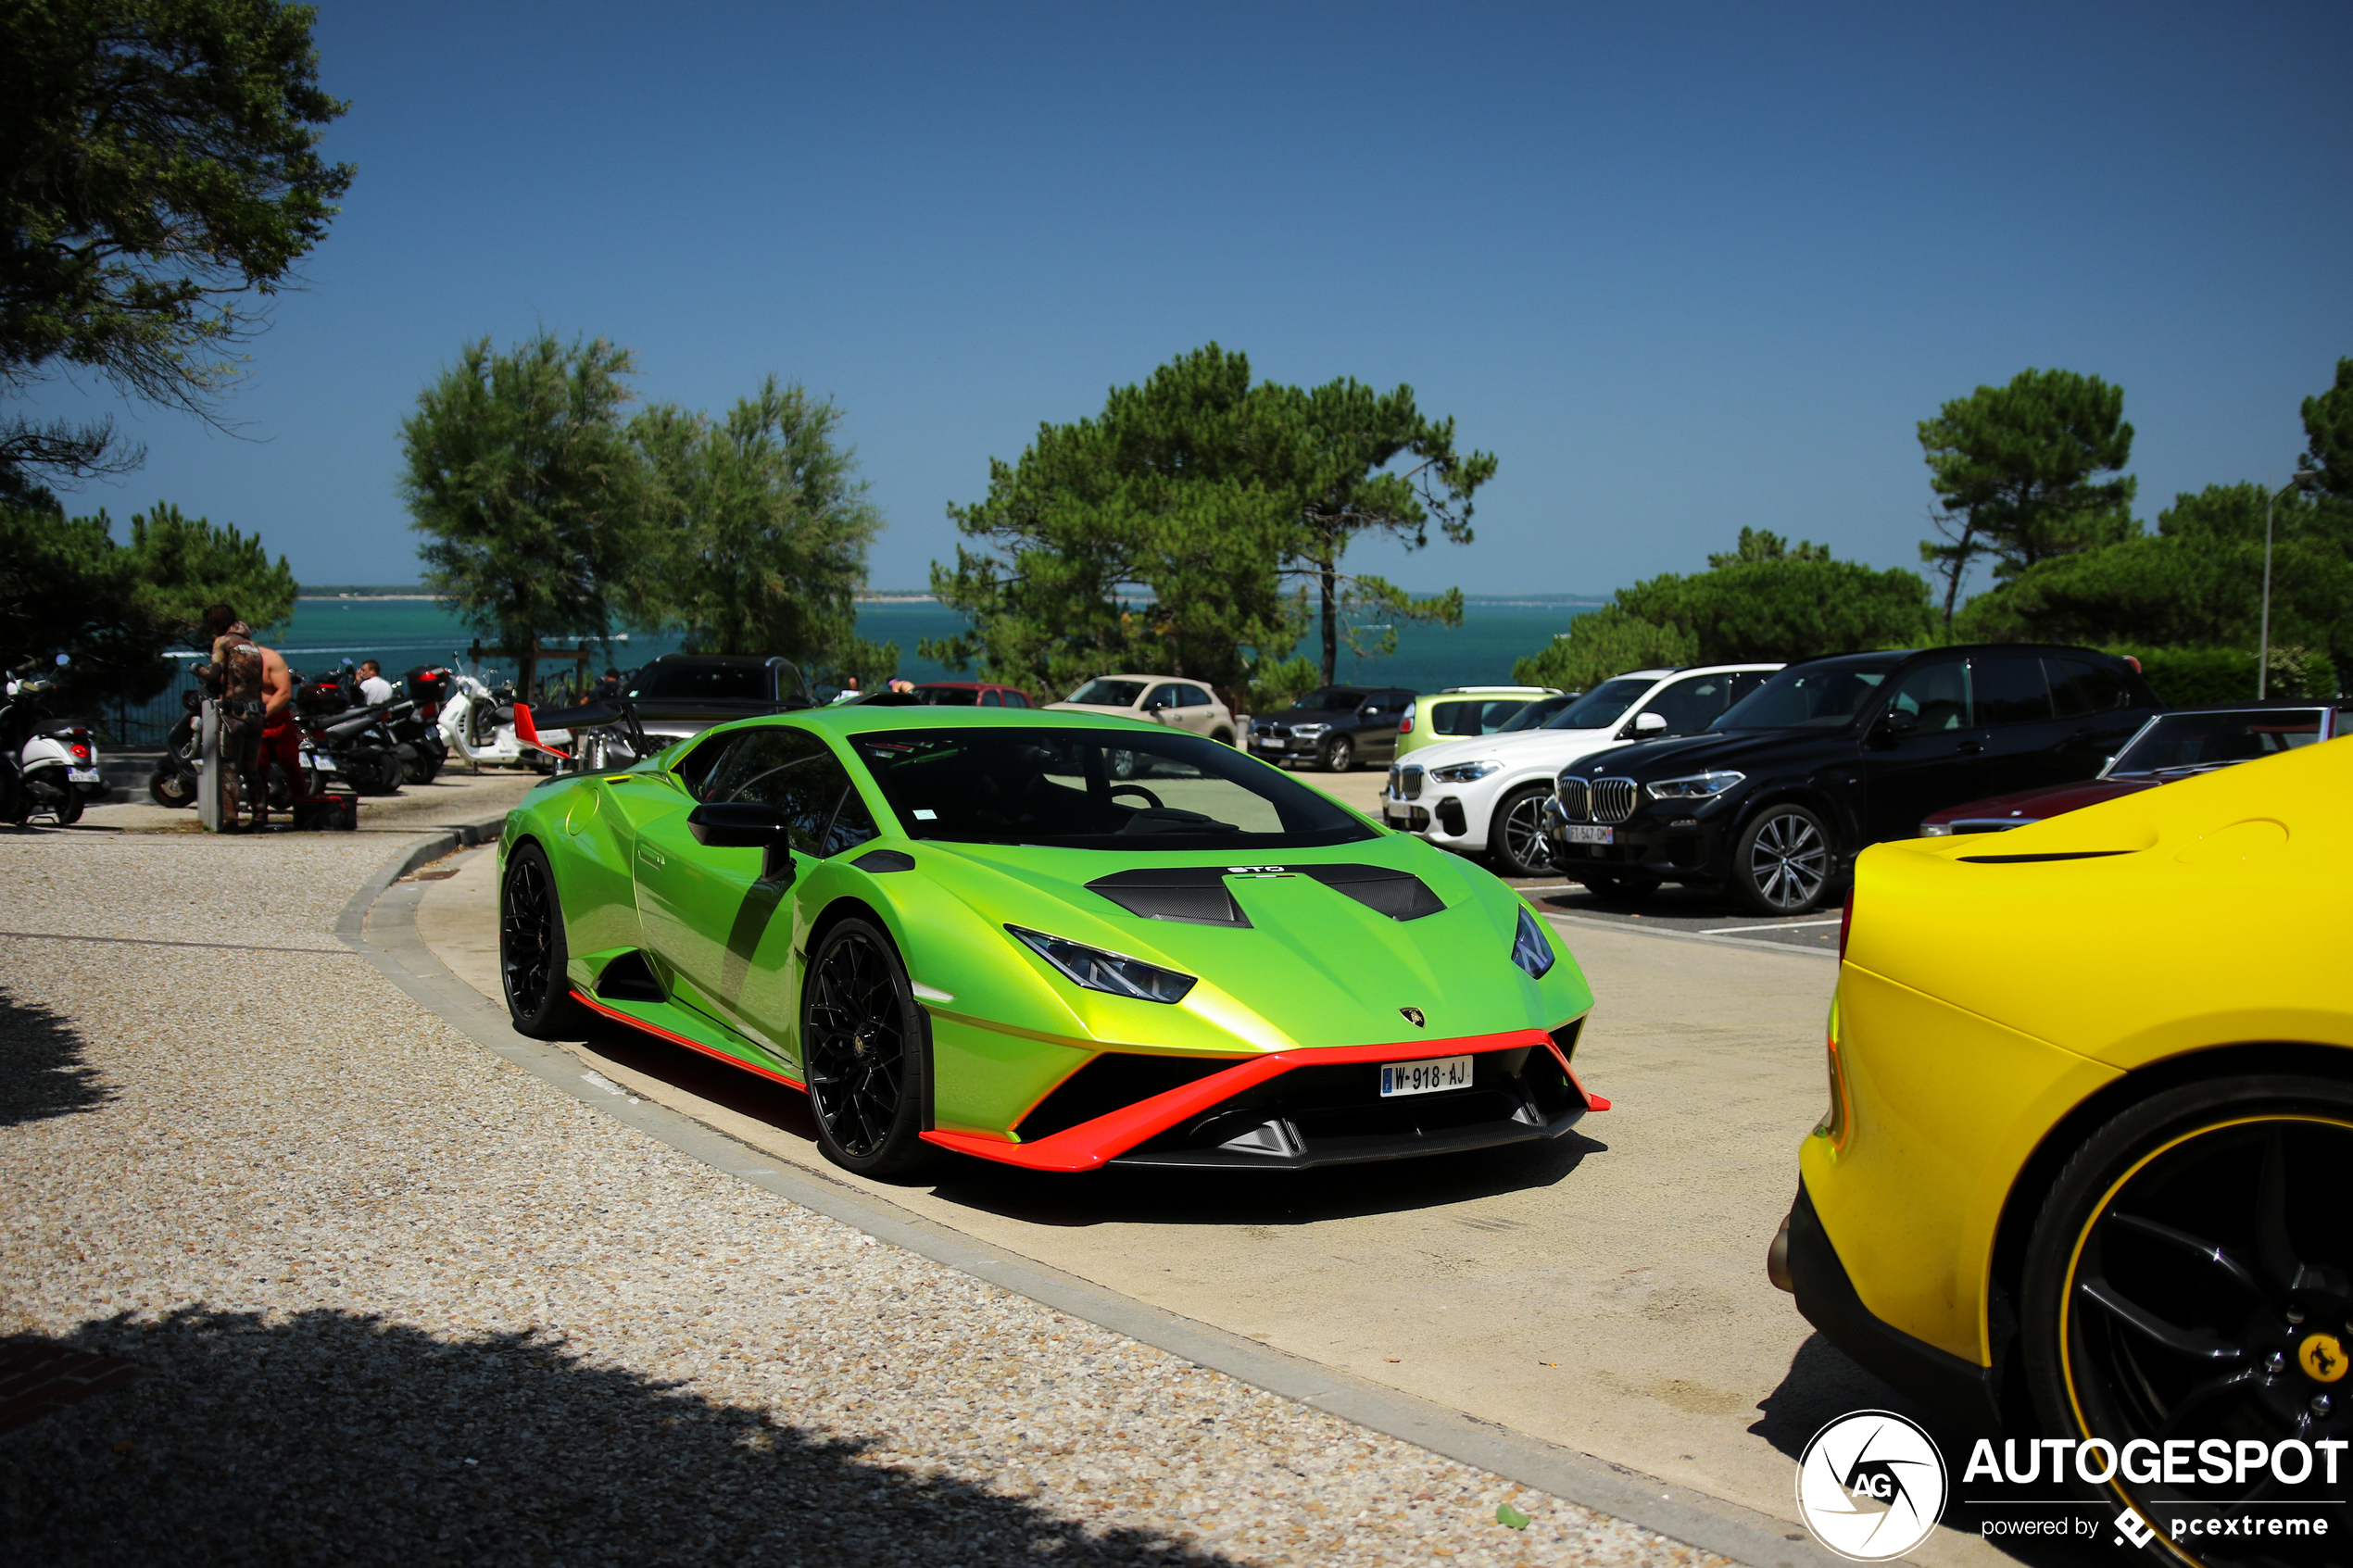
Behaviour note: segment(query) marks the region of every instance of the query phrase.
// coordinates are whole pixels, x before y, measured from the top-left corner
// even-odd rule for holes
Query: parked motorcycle
[[[181,694],[186,715],[166,734],[162,755],[149,777],[147,787],[150,797],[157,805],[171,809],[194,808],[196,804],[200,781],[196,757],[202,697],[200,692],[192,688]]]
[[[0,821],[20,827],[36,813],[46,812],[63,826],[78,821],[86,801],[104,789],[95,739],[87,724],[56,721],[41,699],[54,689],[55,682],[26,676],[8,680],[0,708]],[[70,661],[62,653],[55,660],[60,669]]]
[[[450,752],[478,768],[484,765],[523,765],[544,772],[554,771],[558,759],[520,741],[516,734],[513,714],[516,694],[510,684],[494,689],[476,676],[452,671],[452,692],[440,708],[440,729]],[[570,736],[560,730],[545,732],[540,738],[558,747],[567,746]]]
[[[321,759],[320,766],[347,781],[350,787],[363,794],[396,794],[408,774],[400,743],[387,721],[388,707],[357,704],[358,679],[347,664],[338,673],[314,681],[298,681],[294,704],[296,720],[305,731],[304,748]]]

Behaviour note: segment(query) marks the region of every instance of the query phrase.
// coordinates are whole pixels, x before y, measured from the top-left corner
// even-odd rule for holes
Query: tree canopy
[[[1935,419],[1920,421],[1918,432],[1943,512],[1935,521],[1944,539],[1921,544],[1921,556],[1944,582],[1944,617],[1950,623],[1962,583],[1976,559],[1993,556],[1999,583],[2046,559],[2115,542],[2137,531],[2130,514],[2135,482],[2119,472],[2130,459],[2133,430],[2122,418],[2123,391],[2093,375],[2028,369],[2003,387],[1981,386],[1968,397],[1946,402]]]
[[[1614,604],[1577,615],[1567,631],[1533,656],[1516,660],[1511,676],[1515,683],[1578,691],[1631,669],[1687,665],[1700,659],[1697,636],[1680,626],[1661,626],[1634,616]]]
[[[501,354],[486,337],[463,347],[458,361],[423,391],[401,428],[405,464],[398,486],[422,541],[419,551],[429,586],[482,633],[497,637],[519,661],[523,690],[533,689],[539,640],[549,635],[607,636],[618,622],[644,612],[647,486],[644,462],[621,420],[635,367],[629,351],[600,339],[564,342],[544,332]]]
[[[1470,495],[1495,470],[1491,456],[1455,453],[1453,422],[1422,416],[1408,386],[1383,395],[1346,378],[1312,390],[1252,382],[1247,358],[1212,344],[1159,367],[1144,383],[1112,389],[1099,417],[1046,426],[1014,464],[992,461],[987,497],[949,510],[963,536],[953,566],[934,566],[933,589],[974,623],[966,635],[925,643],[923,652],[960,668],[977,660],[988,676],[1059,694],[1109,669],[1187,674],[1216,686],[1233,702],[1248,690],[1262,698],[1313,684],[1314,670],[1290,658],[1315,607],[1323,611],[1322,673],[1328,681],[1350,611],[1376,606],[1386,615],[1460,620],[1459,593],[1416,600],[1376,576],[1347,574],[1342,558],[1353,539],[1376,532],[1419,548],[1434,521],[1450,538],[1467,540]]]
[[[2308,492],[2353,508],[2353,358],[2339,358],[2332,388],[2302,401],[2301,413],[2309,445],[2298,462],[2299,477]]]
[[[867,553],[883,522],[857,472],[855,450],[836,438],[841,412],[830,402],[771,377],[720,420],[666,405],[651,407],[631,422],[631,434],[650,464],[649,581],[637,591],[646,621],[682,627],[691,651],[781,656],[873,680],[895,669],[898,648],[867,645],[855,636],[856,596],[865,583]]]
[[[72,700],[94,704],[142,701],[165,688],[174,672],[162,655],[171,646],[196,644],[204,608],[227,601],[256,628],[284,621],[291,609],[297,587],[283,556],[272,562],[258,540],[231,526],[188,518],[168,503],[132,518],[129,543],[116,543],[106,513],[71,519],[53,510],[0,508],[0,662],[47,668],[59,652],[71,657],[63,683]]]
[[[1922,644],[1933,638],[1934,626],[1927,584],[1918,574],[1899,568],[1884,571],[1831,558],[1827,547],[1802,544],[1793,552],[1777,534],[1743,529],[1739,548],[1701,574],[1658,576],[1618,592],[1615,601],[1625,612],[1655,625],[1679,629],[1694,639],[1700,662],[1806,659],[1838,652]]]
[[[0,7],[0,390],[13,392],[64,367],[90,371],[132,397],[210,416],[239,369],[231,350],[261,324],[269,301],[322,237],[355,171],[319,155],[320,130],[347,107],[319,87],[310,7],[259,0],[22,0]],[[0,420],[0,494],[19,501],[35,498],[39,475],[63,479],[135,465],[139,455],[113,449],[112,424],[37,423],[20,416]]]

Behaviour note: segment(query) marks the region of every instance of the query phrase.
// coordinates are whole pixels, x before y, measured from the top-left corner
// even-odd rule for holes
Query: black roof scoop
[[[1180,922],[1249,928],[1252,924],[1235,902],[1225,884],[1226,867],[1138,868],[1109,874],[1085,885],[1138,917]]]

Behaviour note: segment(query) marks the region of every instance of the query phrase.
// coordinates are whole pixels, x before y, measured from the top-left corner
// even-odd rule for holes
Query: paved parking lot
[[[1794,1189],[1794,1146],[1822,1111],[1821,1027],[1835,966],[1824,951],[1718,937],[1687,940],[1564,907],[1554,918],[1601,997],[1577,1059],[1589,1083],[1616,1102],[1558,1146],[1270,1178],[1115,1170],[1070,1178],[962,1160],[918,1185],[866,1182],[823,1162],[800,1095],[621,1030],[577,1046],[583,1067],[615,1089],[673,1106],[761,1151],[1002,1252],[1029,1259],[1142,1301],[1601,1459],[1793,1530],[1793,1457],[1821,1423],[1855,1408],[1901,1406],[1893,1394],[1821,1341],[1763,1276],[1763,1251]],[[485,848],[435,869],[415,900],[415,929],[451,971],[496,999],[494,854]],[[1937,1564],[1992,1560],[1976,1537],[1950,1529],[1915,1556]]]

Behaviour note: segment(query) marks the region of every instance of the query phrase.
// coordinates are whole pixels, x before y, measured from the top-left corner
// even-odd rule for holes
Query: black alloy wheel
[[[1542,832],[1543,803],[1552,791],[1540,784],[1511,792],[1497,807],[1490,832],[1490,856],[1500,874],[1510,876],[1541,876],[1554,871],[1552,848]]]
[[[1733,854],[1732,886],[1739,898],[1752,912],[1768,916],[1793,917],[1819,907],[1829,888],[1835,859],[1827,826],[1811,809],[1793,804],[1778,804],[1764,809],[1739,835]]]
[[[1630,904],[1644,901],[1660,887],[1662,882],[1658,877],[1639,872],[1585,874],[1581,879],[1587,890],[1600,898],[1612,903]]]
[[[2020,1347],[2029,1387],[2042,1431],[2109,1442],[2256,1439],[2268,1446],[2353,1438],[2353,1213],[2342,1200],[2343,1174],[2353,1160],[2353,1084],[2284,1073],[2244,1075],[2176,1087],[2124,1110],[2092,1135],[2059,1174],[2029,1240],[2020,1294]],[[2342,1560],[2341,1538],[2353,1525],[2342,1481],[2328,1485],[2316,1449],[2309,1476],[2285,1482],[2268,1465],[2224,1486],[2136,1481],[2120,1473],[2106,1486],[2068,1475],[2078,1493],[2112,1510],[2121,1499],[2152,1521],[2183,1510],[2326,1518],[2329,1533],[2320,1539],[2201,1539],[2175,1549],[2209,1568],[2302,1561]]]
[[[503,994],[516,1031],[540,1040],[584,1038],[589,1015],[571,996],[567,969],[568,951],[560,898],[547,858],[536,844],[524,844],[512,852],[500,893],[499,962]]]
[[[812,963],[804,997],[801,1035],[804,1070],[822,1149],[829,1160],[854,1173],[879,1177],[905,1174],[928,1162],[932,1149],[921,1140],[929,1101],[930,1050],[927,1020],[914,1000],[907,976],[887,935],[864,919],[850,918],[831,928]]]
[[[1354,743],[1351,737],[1342,734],[1325,743],[1321,759],[1324,770],[1334,772],[1348,772],[1354,768]]]
[[[1105,751],[1106,765],[1110,775],[1115,779],[1126,780],[1137,776],[1139,770],[1138,753],[1130,749],[1115,748]]]

